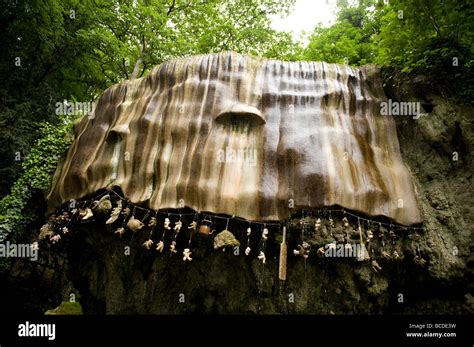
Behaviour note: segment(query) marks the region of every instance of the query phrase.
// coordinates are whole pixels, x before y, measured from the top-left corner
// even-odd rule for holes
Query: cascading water
[[[293,201],[295,208],[315,208],[337,205],[372,216],[386,216],[401,224],[409,225],[421,222],[411,177],[401,158],[394,120],[389,116],[380,116],[380,103],[386,101],[378,70],[373,66],[358,68],[320,62],[286,62],[253,58],[229,52],[174,60],[155,67],[147,77],[114,85],[103,93],[93,114],[85,117],[77,124],[75,131],[76,138],[62,164],[58,167],[48,201],[50,211],[70,199],[78,199],[105,187],[120,186],[125,196],[134,203],[143,203],[152,209],[177,208],[180,201],[194,210],[233,215],[252,220],[282,220],[295,211],[289,208],[289,200]]]

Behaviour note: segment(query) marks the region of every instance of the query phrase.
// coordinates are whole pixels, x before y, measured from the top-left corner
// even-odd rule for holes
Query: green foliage
[[[374,49],[371,41],[374,34],[378,31],[378,26],[376,18],[378,13],[374,9],[374,1],[361,1],[353,7],[348,5],[347,1],[338,1],[339,9],[336,21],[332,26],[326,28],[318,25],[310,37],[310,41],[302,57],[307,60],[325,61],[331,63],[335,63],[355,65],[362,65],[372,62],[374,57]]]
[[[442,86],[469,102],[474,94],[472,85],[474,81],[474,77],[472,69],[474,52],[474,7],[472,2],[451,0],[442,1],[426,0],[409,1],[405,0],[392,0],[389,5],[380,8],[380,29],[373,41],[374,45],[377,49],[377,54],[374,62],[382,66],[388,66],[398,69],[401,73],[422,74],[428,74],[433,84]]]
[[[5,76],[0,87],[0,197],[8,193],[10,186],[18,177],[21,167],[15,159],[17,153],[26,156],[33,143],[40,135],[33,123],[40,121],[56,122],[55,104],[65,99],[70,100],[74,98],[81,102],[90,102],[109,86],[126,79],[144,76],[154,66],[170,59],[189,55],[233,50],[243,53],[273,58],[294,60],[298,57],[299,48],[288,34],[275,32],[270,26],[270,16],[287,13],[294,0],[144,0],[134,1],[112,0],[16,0],[3,2],[0,14],[0,75]],[[17,56],[20,60],[20,66],[15,65]]]
[[[25,225],[32,222],[36,216],[32,213],[31,209],[26,208],[32,195],[32,190],[46,190],[49,186],[51,182],[51,177],[57,165],[59,160],[64,154],[72,141],[72,137],[70,134],[73,119],[63,116],[57,124],[45,123],[38,124],[42,136],[35,144],[27,157],[22,164],[22,173],[18,180],[13,184],[10,194],[4,197],[0,202],[0,240],[4,239],[8,234],[13,237],[21,232]]]
[[[63,301],[57,308],[49,310],[45,312],[45,315],[82,315],[83,313],[82,308],[79,302],[75,302]]]
[[[308,45],[303,54],[305,60],[321,60],[333,63],[348,63],[352,65],[361,65],[369,63],[375,63],[383,67],[389,67],[397,71],[394,80],[404,79],[407,74],[423,74],[429,77],[432,85],[440,86],[468,102],[472,99],[474,88],[473,60],[474,52],[474,6],[472,2],[452,0],[443,1],[431,0],[392,0],[388,1],[362,0],[349,6],[348,1],[338,0],[339,11],[336,22],[328,28],[317,26],[312,34]]]

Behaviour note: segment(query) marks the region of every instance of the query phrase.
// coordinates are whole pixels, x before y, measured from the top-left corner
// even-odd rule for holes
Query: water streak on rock
[[[386,101],[378,70],[373,66],[358,68],[320,62],[285,62],[248,57],[230,52],[174,60],[155,67],[148,76],[112,86],[101,95],[92,117],[84,117],[75,128],[75,140],[62,164],[58,167],[48,201],[50,211],[71,198],[77,199],[105,187],[120,186],[126,197],[135,203],[143,203],[153,209],[177,208],[181,198],[186,206],[196,210],[234,215],[253,220],[282,220],[295,211],[288,208],[289,199],[293,199],[296,208],[315,208],[338,205],[373,216],[384,215],[402,224],[408,225],[421,222],[411,177],[401,158],[394,120],[389,116],[380,116],[380,102]]]

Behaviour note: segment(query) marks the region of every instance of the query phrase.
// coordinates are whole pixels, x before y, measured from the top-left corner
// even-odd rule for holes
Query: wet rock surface
[[[353,258],[330,258],[318,256],[319,247],[335,241],[339,244],[360,242],[357,219],[349,218],[349,228],[343,225],[341,213],[332,215],[334,227],[330,226],[328,214],[307,213],[293,218],[289,227],[287,280],[283,285],[278,279],[278,254],[280,241],[271,228],[265,252],[267,260],[265,266],[257,259],[261,230],[255,230],[250,246],[252,250],[248,257],[243,251],[247,245],[246,224],[230,224],[229,229],[240,242],[238,256],[233,248],[213,251],[213,237],[196,237],[191,262],[183,262],[181,253],[186,241],[186,232],[182,237],[178,254],[160,254],[153,249],[145,250],[141,245],[148,237],[147,230],[133,234],[129,231],[121,237],[114,235],[114,227],[104,225],[106,218],[81,225],[65,242],[54,245],[42,244],[45,259],[41,264],[18,260],[2,283],[6,283],[6,293],[2,301],[9,300],[11,310],[42,312],[59,305],[72,292],[80,294],[84,313],[134,314],[139,313],[168,314],[195,313],[291,314],[298,313],[321,314],[385,314],[390,313],[413,314],[473,314],[473,268],[472,209],[473,164],[472,155],[474,136],[471,108],[454,103],[435,94],[413,95],[409,86],[400,88],[397,93],[386,92],[390,99],[430,102],[430,113],[416,120],[408,117],[396,118],[401,153],[414,178],[417,199],[425,221],[422,231],[397,230],[396,237],[390,237],[390,227],[372,227],[373,238],[367,243],[369,227],[362,222],[362,237],[371,258],[363,262]],[[304,239],[311,247],[308,259],[293,255],[293,251]],[[415,262],[416,255],[427,262],[423,266]],[[219,232],[225,229],[224,224],[214,226]],[[318,231],[314,227],[319,217],[321,221]],[[126,247],[130,247],[129,255],[125,254]],[[373,259],[381,269],[374,267]]]

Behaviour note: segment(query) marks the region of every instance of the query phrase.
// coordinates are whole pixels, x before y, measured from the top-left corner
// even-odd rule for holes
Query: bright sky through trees
[[[336,6],[336,0],[296,0],[292,12],[286,17],[282,18],[277,15],[272,17],[272,28],[279,31],[290,31],[295,39],[301,39],[306,44],[308,41],[308,35],[302,35],[305,33],[310,34],[318,23],[321,23],[325,27],[332,25],[336,18],[337,7]]]

